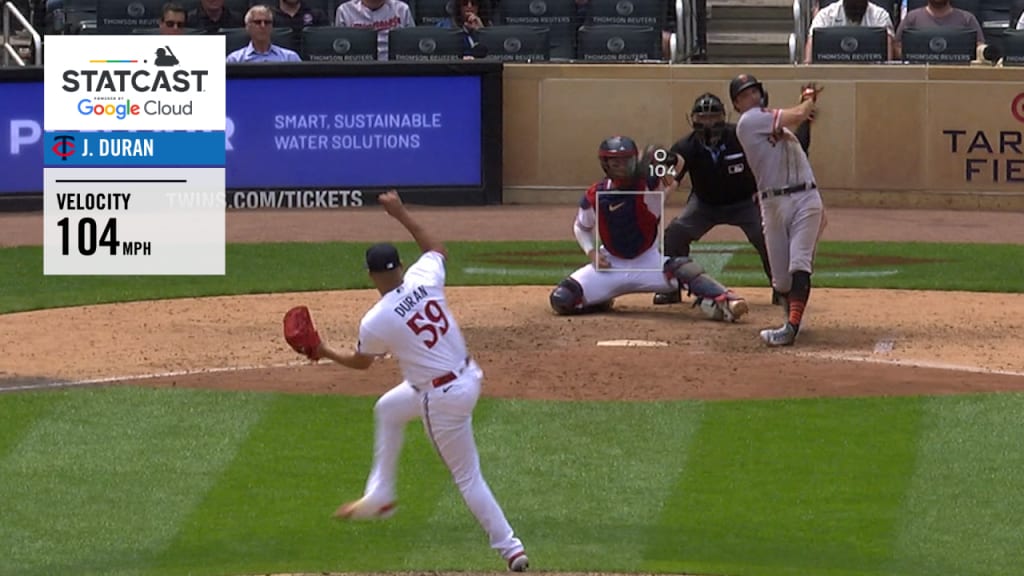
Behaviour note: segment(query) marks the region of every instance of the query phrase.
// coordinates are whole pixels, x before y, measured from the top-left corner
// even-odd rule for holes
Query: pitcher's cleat
[[[365,498],[347,503],[342,506],[334,513],[333,517],[336,518],[354,520],[363,520],[386,519],[391,517],[395,512],[397,508],[397,503],[392,502],[382,505],[374,505],[367,502]]]

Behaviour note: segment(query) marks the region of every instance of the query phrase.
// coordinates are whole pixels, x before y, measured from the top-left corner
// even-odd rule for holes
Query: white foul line
[[[923,368],[975,373],[985,374],[1015,376],[1024,376],[1024,372],[991,369],[974,366],[961,365],[929,361],[889,359],[876,357],[868,357],[849,354],[822,352],[798,352],[794,355],[800,356],[835,360],[850,361]]]
[[[54,389],[92,385],[116,382],[155,379],[169,377],[186,376],[202,374],[235,372],[240,371],[301,366],[311,364],[307,361],[285,363],[229,367],[220,367],[201,369],[174,371],[137,375],[107,377],[64,382],[60,381],[43,382],[35,384],[30,384],[11,386],[0,386],[0,393],[21,391]]]

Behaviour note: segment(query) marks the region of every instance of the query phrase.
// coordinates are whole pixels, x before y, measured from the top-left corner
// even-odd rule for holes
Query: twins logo
[[[52,150],[54,154],[61,158],[62,161],[67,161],[67,159],[75,154],[75,137],[70,135],[56,135],[53,139],[54,143],[52,147]]]
[[[1014,118],[1019,122],[1024,123],[1024,91],[1014,98],[1011,104],[1011,112]]]

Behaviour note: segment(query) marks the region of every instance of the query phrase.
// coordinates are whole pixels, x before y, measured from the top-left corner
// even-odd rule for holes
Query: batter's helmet
[[[730,99],[734,101],[739,93],[751,87],[756,87],[763,92],[763,86],[754,76],[747,74],[740,74],[731,81],[729,89],[730,93]]]
[[[639,175],[639,149],[635,141],[628,137],[624,136],[614,136],[605,140],[600,144],[599,151],[599,160],[603,170],[608,177],[614,180],[633,180]],[[626,174],[618,175],[613,175],[609,173],[608,158],[626,158],[630,159]]]
[[[725,108],[723,102],[715,95],[711,93],[704,93],[696,99],[691,110],[691,114],[716,113],[725,113]]]

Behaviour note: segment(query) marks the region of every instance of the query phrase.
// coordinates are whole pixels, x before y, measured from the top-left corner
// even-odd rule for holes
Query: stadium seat
[[[487,57],[504,61],[549,61],[551,52],[550,31],[547,27],[532,26],[500,25],[482,28],[478,32],[478,40],[487,50]]]
[[[549,28],[551,47],[550,56],[552,60],[570,60],[576,58],[576,37],[578,25],[575,0],[501,0],[500,5],[501,17],[499,23],[505,25],[539,26]]]
[[[630,62],[656,60],[661,60],[661,30],[648,26],[620,25],[603,25],[601,26],[584,26],[580,28],[578,58],[584,61],[613,62]]]
[[[584,24],[588,26],[609,25],[627,25],[650,26],[660,30],[666,25],[667,11],[666,0],[590,0]]]
[[[1006,66],[1024,66],[1024,30],[1015,30],[1007,30],[1003,37],[1002,47],[1004,51],[1004,59],[1003,64]]]
[[[301,43],[303,60],[312,61],[375,61],[378,56],[378,34],[375,30],[367,28],[357,28],[324,26],[326,27],[308,27],[303,30]]]
[[[395,61],[440,61],[461,60],[467,51],[467,43],[465,33],[459,30],[427,26],[405,28],[398,28],[390,30],[388,34],[388,59]]]
[[[416,0],[414,21],[417,26],[436,26],[440,21],[450,17],[454,12],[455,0]]]
[[[975,30],[971,28],[931,27],[927,28],[909,28],[905,30],[901,39],[903,60],[911,63],[950,64],[969,64],[976,57],[977,36]]]
[[[157,26],[165,0],[99,0],[97,4],[97,28],[98,34],[108,34],[112,35],[129,34],[138,29],[149,29]]]
[[[142,29],[137,29],[132,32],[133,34],[146,35],[157,35],[161,34],[159,27],[154,28]],[[205,34],[205,30],[201,29],[185,28],[182,30],[182,34],[190,35],[201,34]]]
[[[813,63],[829,63],[842,64],[876,62],[888,61],[888,31],[883,27],[847,26],[830,26],[815,29],[811,38],[812,46],[811,54]]]

